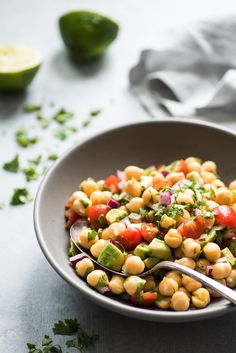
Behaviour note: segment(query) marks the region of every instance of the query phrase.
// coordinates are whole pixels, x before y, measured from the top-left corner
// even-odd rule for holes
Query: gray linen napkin
[[[185,29],[181,35],[176,35],[174,44],[161,50],[146,50],[142,51],[138,64],[130,70],[129,77],[130,83],[144,108],[153,116],[159,116],[160,112],[160,106],[164,107],[172,116],[209,115],[217,113],[225,116],[236,116],[236,15],[230,17],[200,22]]]

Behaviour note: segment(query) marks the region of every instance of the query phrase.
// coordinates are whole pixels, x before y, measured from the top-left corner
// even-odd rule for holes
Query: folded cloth
[[[187,27],[183,33],[177,35],[172,45],[160,50],[146,50],[142,51],[138,64],[130,70],[129,77],[130,83],[145,109],[153,116],[159,116],[160,112],[160,106],[163,107],[173,116],[206,115],[219,111],[224,114],[224,119],[228,114],[231,118],[236,115],[236,41],[235,37],[236,29],[236,15],[225,18],[203,21],[191,26]]]

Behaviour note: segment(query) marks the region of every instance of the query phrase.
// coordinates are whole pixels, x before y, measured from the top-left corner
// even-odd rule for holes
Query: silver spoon
[[[210,278],[194,270],[184,266],[175,262],[167,261],[161,261],[152,267],[151,269],[139,274],[139,277],[144,277],[158,271],[162,269],[175,270],[191,277],[202,283],[204,286],[208,287],[217,292],[223,297],[231,302],[236,305],[236,291],[233,290]],[[83,248],[81,248],[78,242],[78,235],[81,230],[90,226],[86,220],[78,220],[71,226],[70,231],[70,235],[71,239],[77,248],[83,253],[90,259],[99,266],[110,272],[121,276],[128,277],[129,275],[122,272],[116,271],[109,268],[105,267],[98,262],[94,257],[92,257],[90,253]]]

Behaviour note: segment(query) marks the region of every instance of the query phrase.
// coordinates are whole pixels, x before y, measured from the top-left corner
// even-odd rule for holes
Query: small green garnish
[[[28,353],[63,353],[62,350],[61,346],[57,344],[55,346],[52,339],[52,338],[47,335],[45,335],[42,341],[42,349],[38,349],[35,344],[29,343],[27,343]]]
[[[42,128],[44,129],[48,128],[50,123],[49,119],[46,118],[41,111],[39,111],[36,117],[36,118],[39,122]]]
[[[24,112],[30,113],[31,112],[37,112],[41,110],[41,105],[36,104],[26,103],[23,107]]]
[[[95,239],[97,234],[96,233],[94,230],[92,230],[88,232],[88,241],[94,240]]]
[[[28,160],[29,162],[37,166],[39,165],[42,159],[42,155],[38,155],[35,159],[32,159]]]
[[[68,131],[72,131],[70,132],[74,133],[78,131],[78,128],[73,126],[69,126],[71,127],[68,127]]]
[[[88,201],[84,199],[81,199],[79,200],[81,204],[82,204],[84,208],[87,208],[89,206],[89,202]]]
[[[94,117],[99,115],[100,113],[101,115],[102,110],[100,109],[98,109],[90,112],[90,116]]]
[[[52,154],[48,155],[48,160],[53,161],[57,160],[58,158],[57,154],[55,153],[50,153]]]
[[[85,127],[89,126],[91,123],[91,121],[87,119],[83,121],[82,126]]]
[[[7,162],[3,165],[3,169],[9,172],[16,173],[19,171],[19,158],[18,154],[17,154],[14,159],[8,162]]]
[[[53,329],[54,334],[57,335],[71,335],[76,333],[80,326],[80,325],[77,319],[76,318],[74,319],[65,319],[64,322],[62,321],[61,320],[54,324]]]
[[[64,124],[73,117],[74,114],[71,112],[69,112],[62,108],[63,109],[61,109],[53,116],[53,120],[54,120],[60,124]]]
[[[54,137],[62,141],[64,141],[68,137],[66,132],[65,131],[61,129],[57,129],[54,133]]]
[[[37,180],[40,176],[40,175],[33,166],[28,166],[30,167],[23,168],[23,170],[22,170],[26,177],[27,182],[28,181],[32,181]]]
[[[6,205],[2,202],[0,202],[0,210],[2,210],[5,206]]]
[[[212,212],[201,209],[200,211],[200,215],[206,219],[213,219],[214,218],[214,214]]]
[[[16,140],[19,145],[25,148],[32,144],[36,144],[38,142],[39,138],[37,137],[30,138],[28,135],[27,130],[24,128],[22,128],[17,130],[15,136],[16,136]]]
[[[107,224],[105,216],[104,216],[102,213],[96,221],[99,226],[99,227],[104,228],[108,225]]]
[[[173,204],[169,209],[167,213],[168,217],[170,217],[174,219],[177,215],[182,216],[183,216],[184,212],[184,208],[186,207],[185,205]]]
[[[10,204],[14,206],[19,205],[25,204],[33,200],[29,192],[26,188],[17,188],[19,189],[14,189],[14,191],[12,197],[10,201]]]

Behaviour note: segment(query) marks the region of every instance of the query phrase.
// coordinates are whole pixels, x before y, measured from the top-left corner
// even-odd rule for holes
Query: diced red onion
[[[159,202],[161,205],[167,205],[171,204],[171,200],[172,202],[171,198],[172,194],[170,190],[166,190],[166,191],[160,193],[160,197]]]
[[[142,176],[141,179],[141,186],[145,188],[146,188],[150,185],[151,185],[153,178],[150,176]]]
[[[169,174],[169,171],[165,170],[164,170],[160,172],[162,173],[161,174],[165,177]]]
[[[120,223],[122,223],[127,227],[125,228],[130,228],[128,227],[132,224],[131,223],[128,216],[126,217],[124,217],[121,221],[120,219]]]
[[[69,258],[69,260],[70,264],[74,267],[76,264],[78,262],[84,259],[84,258],[88,258],[87,257],[84,253],[79,253],[81,254],[78,254]]]
[[[221,257],[223,258],[219,258],[217,261],[217,263],[228,263],[227,258],[225,257]]]
[[[208,267],[207,265],[206,274],[207,276],[211,276],[213,268],[213,265],[209,265]]]
[[[126,183],[127,182],[123,179],[119,182],[118,186],[121,191],[124,187]]]
[[[119,170],[117,170],[117,177],[122,180],[125,179],[125,176],[123,171]]]
[[[98,292],[102,294],[104,294],[110,292],[110,288],[107,286],[103,286],[105,287],[101,287],[97,288]]]
[[[143,219],[143,217],[139,214],[132,213],[128,216],[131,221],[137,222],[141,222]]]
[[[112,208],[118,208],[120,205],[121,204],[117,201],[113,199],[110,199],[108,203],[108,206]]]

